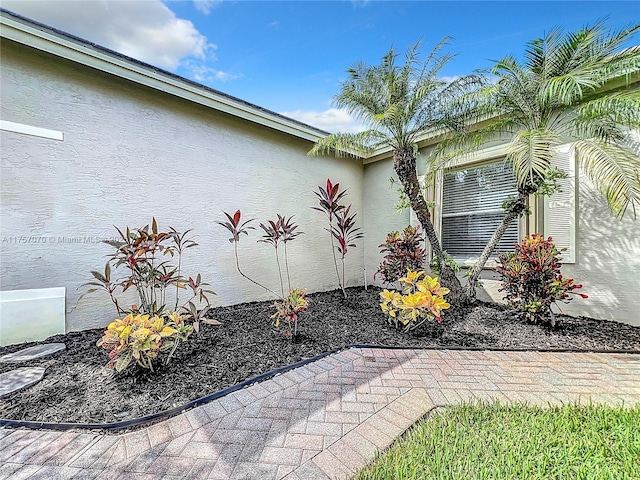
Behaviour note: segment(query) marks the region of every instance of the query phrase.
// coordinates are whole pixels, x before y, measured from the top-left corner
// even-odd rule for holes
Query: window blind
[[[506,199],[517,196],[516,179],[510,164],[503,162],[449,172],[444,175],[443,187],[442,222],[442,238],[443,248],[459,262],[472,261],[479,256],[497,227],[504,217],[504,212],[501,206]],[[508,228],[494,252],[494,257],[500,252],[513,250],[513,244],[518,241],[518,224],[515,220]]]

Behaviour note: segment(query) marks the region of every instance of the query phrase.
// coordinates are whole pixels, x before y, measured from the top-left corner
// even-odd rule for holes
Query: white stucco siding
[[[563,312],[573,315],[581,315],[603,319],[608,319],[640,326],[640,219],[634,220],[630,211],[621,219],[614,218],[602,196],[581,170],[579,174],[578,201],[578,220],[576,236],[576,264],[566,264],[561,268],[564,275],[583,285],[582,289],[578,291],[589,295],[588,299],[576,298],[566,305],[560,304]]]
[[[63,142],[4,131],[0,132],[1,152],[1,220],[0,289],[5,290],[66,286],[67,330],[75,330],[103,326],[114,318],[115,310],[105,294],[95,293],[78,301],[84,282],[91,280],[90,270],[101,270],[112,248],[97,240],[116,236],[114,227],[143,227],[155,216],[161,229],[170,226],[182,231],[191,227],[200,246],[186,251],[183,266],[185,274],[201,273],[218,295],[211,298],[214,306],[272,298],[237,274],[228,232],[214,222],[223,219],[222,211],[242,210],[244,215],[263,221],[275,218],[276,214],[293,215],[304,234],[288,245],[293,283],[311,292],[337,288],[331,253],[321,213],[309,209],[317,201],[312,192],[329,177],[349,189],[348,201],[361,213],[358,224],[363,225],[362,166],[355,160],[306,157],[312,143],[262,127],[4,40],[2,44],[1,119],[63,132]],[[247,273],[276,291],[279,286],[272,247],[256,242],[260,236],[260,228],[240,241],[241,265]],[[347,257],[347,285],[362,285],[363,249],[361,240]],[[45,243],[25,243],[23,237],[32,237],[32,241]]]
[[[384,160],[365,165],[364,176],[365,227],[367,234],[364,240],[364,262],[366,270],[368,284],[383,285],[379,277],[374,281],[374,276],[383,258],[379,247],[385,240],[388,233],[392,231],[401,231],[410,223],[410,213],[407,208],[396,214],[395,207],[399,202],[399,195],[397,191],[399,183],[390,160]],[[392,187],[389,180],[392,176],[396,180],[396,184]]]

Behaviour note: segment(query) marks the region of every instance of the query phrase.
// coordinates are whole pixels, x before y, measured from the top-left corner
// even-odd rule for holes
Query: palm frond
[[[593,133],[591,129],[591,124],[612,124],[619,128],[640,128],[640,90],[631,90],[615,92],[589,101],[577,107],[575,120],[576,130],[587,136],[592,136]]]
[[[549,170],[554,153],[553,147],[560,143],[560,139],[555,132],[541,128],[530,130],[523,130],[517,133],[513,138],[508,147],[507,160],[512,163],[517,180],[519,185],[536,185],[542,179],[546,177],[545,173]]]
[[[505,116],[488,121],[480,128],[473,130],[465,130],[446,137],[438,144],[428,157],[426,161],[427,167],[427,179],[431,180],[439,170],[450,168],[468,161],[485,145],[496,141],[508,139],[518,131],[518,122],[514,123],[510,117]]]
[[[634,46],[629,48],[625,48],[631,37],[640,31],[640,23],[615,32],[611,32],[607,29],[601,26],[601,30],[595,40],[593,50],[590,54],[593,57],[597,57],[599,61],[600,73],[604,76],[603,80],[607,81],[612,78],[618,77],[628,71],[637,71],[639,66],[640,46]]]
[[[628,83],[632,74],[637,73],[640,69],[640,45],[636,45],[614,55],[613,55],[605,62],[600,66],[599,73],[604,83],[612,80],[626,77]]]
[[[564,105],[571,105],[601,87],[610,79],[623,76],[640,68],[640,51],[637,47],[621,50],[626,42],[639,30],[640,25],[612,33],[604,25],[602,21],[594,25],[564,36],[544,39],[546,44],[556,44],[553,53],[549,53],[550,74],[541,85],[541,95],[546,101]]]
[[[429,129],[444,117],[443,107],[446,103],[440,96],[447,84],[438,76],[441,70],[454,56],[440,52],[449,39],[445,37],[436,46],[424,62],[419,59],[420,41],[409,47],[405,52],[403,65],[397,64],[398,54],[393,47],[383,56],[380,64],[371,66],[363,62],[356,63],[348,70],[349,78],[342,84],[339,93],[332,99],[335,106],[344,110],[371,129],[388,136],[388,146],[399,149],[410,148],[415,143],[417,136]]]
[[[375,149],[383,144],[388,138],[385,134],[375,130],[368,130],[358,133],[339,133],[331,134],[317,141],[308,153],[309,156],[320,156],[333,155],[339,157],[363,157],[372,153]]]
[[[522,118],[537,120],[540,116],[539,112],[545,108],[545,103],[539,101],[538,90],[537,86],[539,82],[530,71],[510,55],[497,62],[489,72],[493,75],[497,75],[499,79],[490,91],[493,103],[493,107],[486,102],[483,107],[497,111],[502,114],[507,112],[511,115],[516,115]],[[529,123],[529,127],[533,128]]]
[[[600,78],[596,76],[591,72],[582,70],[576,70],[560,76],[556,76],[549,79],[541,86],[540,93],[540,98],[546,102],[551,103],[555,106],[564,105],[571,105],[583,97],[586,93],[598,89],[602,84]]]
[[[581,140],[574,143],[576,157],[578,161],[584,168],[591,181],[598,187],[605,198],[611,210],[616,217],[623,217],[630,206],[635,220],[636,217],[636,209],[640,204],[640,151],[626,148],[619,145],[611,144],[596,140]]]
[[[538,39],[528,42],[525,48],[525,55],[527,68],[537,76],[543,79],[553,75],[552,70],[553,66],[551,60],[556,56],[562,32],[561,28],[555,27],[543,38]]]

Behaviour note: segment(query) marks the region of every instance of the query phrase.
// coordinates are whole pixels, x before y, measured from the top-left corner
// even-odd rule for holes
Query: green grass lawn
[[[555,407],[547,409],[522,405],[468,404],[446,409],[417,424],[400,440],[357,476],[357,480],[392,479],[608,479],[616,480],[640,479],[640,405],[628,409],[599,406],[575,406]]]

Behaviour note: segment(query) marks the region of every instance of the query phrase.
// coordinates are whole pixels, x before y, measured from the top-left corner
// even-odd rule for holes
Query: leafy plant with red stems
[[[341,254],[342,270],[342,278],[341,285],[346,299],[345,282],[345,257],[350,246],[356,248],[355,241],[363,237],[363,233],[359,231],[361,228],[355,226],[355,219],[358,213],[349,214],[352,206],[350,203],[348,206],[337,211],[336,216],[336,222],[333,226],[332,233],[338,244],[335,249]]]
[[[236,267],[241,276],[250,281],[256,285],[261,287],[278,297],[279,295],[269,288],[261,284],[243,273],[239,265],[238,244],[240,240],[240,236],[243,234],[248,236],[248,230],[253,230],[256,228],[248,225],[248,224],[256,219],[250,219],[240,223],[242,215],[240,210],[237,210],[232,216],[225,212],[223,212],[229,221],[227,222],[216,221],[216,223],[224,227],[231,232],[232,236],[228,241],[234,245],[234,251],[236,262]]]
[[[163,316],[169,302],[167,294],[170,287],[175,287],[175,298],[172,311],[185,311],[193,315],[195,324],[208,309],[210,304],[207,294],[216,294],[211,290],[206,289],[207,284],[203,282],[200,273],[193,277],[183,277],[181,270],[181,261],[184,250],[198,245],[189,237],[190,229],[182,233],[171,227],[166,231],[159,231],[155,217],[150,225],[133,230],[128,227],[123,231],[115,227],[122,240],[108,240],[104,242],[115,248],[115,252],[110,255],[103,272],[91,271],[95,280],[84,284],[90,287],[82,296],[101,290],[105,290],[114,304],[118,315],[130,313]],[[133,287],[138,294],[139,304],[132,305],[130,309],[122,308],[116,294],[125,292]],[[112,268],[124,267],[129,274],[119,279],[112,278]],[[191,296],[184,302],[180,297],[180,290],[188,290]],[[161,260],[167,257],[177,257],[177,266],[168,260]],[[205,309],[199,311],[194,301],[205,304]]]
[[[363,233],[357,233],[360,228],[355,226],[355,218],[357,214],[349,215],[351,204],[347,207],[339,202],[347,193],[347,189],[340,191],[339,187],[339,183],[334,184],[328,178],[326,184],[326,189],[321,186],[318,187],[318,191],[313,193],[318,197],[319,205],[310,208],[325,213],[328,221],[329,227],[325,229],[329,232],[335,269],[339,285],[345,298],[347,298],[344,281],[344,259],[349,247],[355,247],[354,241],[362,237]],[[341,254],[342,268],[342,279],[340,276],[336,254],[336,250]],[[334,240],[337,240],[339,246],[336,246]]]
[[[568,302],[573,299],[568,294],[580,295],[583,299],[589,297],[585,294],[573,292],[583,286],[579,284],[575,284],[573,279],[563,277],[560,271],[560,265],[561,255],[549,236],[546,240],[540,235],[534,234],[524,238],[521,244],[515,244],[515,251],[499,254],[500,264],[495,268],[503,281],[501,291],[506,291],[506,299],[511,307],[516,308],[530,321],[535,322],[548,323],[554,328],[556,324],[556,319],[552,307],[558,301]]]
[[[313,209],[324,213],[327,217],[329,228],[327,229],[330,235],[331,247],[336,274],[340,288],[342,289],[346,299],[346,293],[340,279],[335,251],[335,247],[333,231],[333,221],[337,212],[345,207],[338,202],[346,195],[346,190],[339,192],[339,183],[334,185],[328,178],[326,184],[326,190],[322,186],[318,186],[318,191],[313,193],[318,197],[319,207],[310,207]]]
[[[281,267],[278,252],[278,247],[281,240],[281,229],[282,217],[278,214],[278,220],[274,221],[270,220],[265,223],[267,224],[260,223],[260,226],[265,232],[262,239],[257,241],[259,242],[267,243],[273,246],[275,251],[275,256],[279,277],[282,296],[283,299],[285,295]]]
[[[404,228],[403,232],[393,231],[388,234],[384,243],[379,245],[380,253],[384,254],[383,260],[374,276],[380,275],[384,283],[388,284],[392,284],[405,275],[408,269],[415,271],[420,271],[424,270],[425,262],[425,250],[421,246],[424,240],[420,234],[419,227],[414,227],[410,225]]]
[[[287,251],[287,243],[294,239],[304,232],[298,231],[298,225],[292,222],[293,216],[287,218],[277,213],[277,219],[258,224],[264,232],[262,238],[258,241],[272,245],[275,249],[276,259],[281,289],[281,295],[247,276],[240,270],[237,246],[241,234],[249,235],[247,230],[254,228],[247,226],[253,219],[247,220],[241,224],[241,211],[239,210],[232,216],[223,211],[229,222],[216,222],[226,228],[233,234],[229,241],[234,244],[237,270],[241,275],[255,284],[264,288],[279,299],[273,304],[277,312],[271,317],[276,319],[274,323],[277,328],[281,320],[285,320],[288,327],[285,331],[285,335],[291,337],[291,326],[295,326],[293,335],[297,335],[297,327],[298,313],[307,310],[309,301],[304,298],[306,291],[296,288],[291,288]],[[282,271],[278,250],[280,244],[284,244],[284,251],[287,281],[289,289],[288,294],[285,293]]]
[[[289,292],[292,290],[290,279],[290,275],[287,250],[287,243],[304,233],[300,231],[296,231],[299,226],[292,222],[293,216],[287,218],[277,214],[278,219],[275,226],[279,226],[279,239],[282,243],[284,247],[285,266]],[[269,222],[273,226],[273,222]]]

